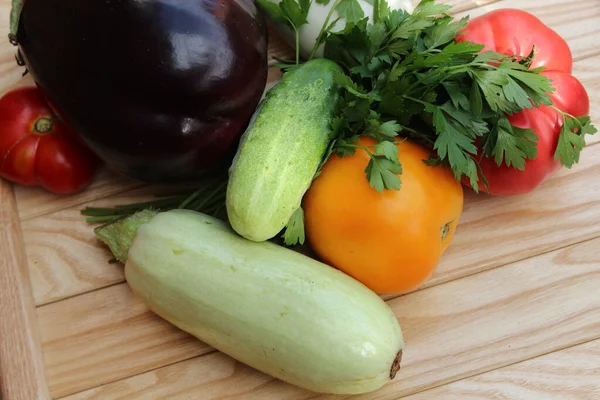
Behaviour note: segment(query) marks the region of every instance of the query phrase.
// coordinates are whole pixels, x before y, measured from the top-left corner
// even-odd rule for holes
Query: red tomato
[[[577,117],[589,114],[589,99],[586,91],[581,83],[571,75],[573,60],[567,42],[554,31],[545,25],[536,17],[522,10],[510,9],[502,9],[485,14],[470,21],[456,41],[469,41],[485,45],[484,51],[491,50],[507,55],[528,56],[535,45],[536,51],[531,68],[545,67],[544,75],[551,79],[556,91],[550,95],[554,106],[567,113]],[[550,176],[560,168],[560,161],[555,161],[554,157],[563,120],[561,114],[552,108],[543,106],[509,116],[508,118],[513,125],[522,128],[532,128],[539,139],[537,146],[538,154],[535,159],[527,160],[523,171],[504,165],[498,166],[494,160],[483,156],[480,161],[482,172],[489,182],[489,186],[485,188],[480,184],[481,189],[493,195],[513,195],[531,192]]]
[[[27,87],[13,90],[0,99],[0,158],[0,177],[27,186],[41,186],[50,191],[61,194],[73,193],[81,190],[90,183],[99,164],[98,158],[79,141],[75,133],[52,113],[39,89],[35,87]]]

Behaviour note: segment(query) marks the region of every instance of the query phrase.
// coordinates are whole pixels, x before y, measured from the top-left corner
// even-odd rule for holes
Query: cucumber
[[[336,110],[340,94],[340,88],[334,80],[334,73],[343,71],[335,62],[324,59],[310,61],[291,71],[285,73],[279,83],[268,92],[256,111],[241,139],[230,169],[226,200],[228,218],[234,230],[247,239],[260,242],[273,238],[284,228],[292,216],[300,207],[303,196],[308,189],[326,151],[333,134],[330,124]]]
[[[337,270],[306,256],[270,242],[255,243],[242,238],[223,221],[190,210],[175,210],[162,213],[147,212],[97,229],[96,234],[111,247],[117,257],[126,261],[125,276],[129,285],[154,313],[224,353],[258,370],[287,382],[315,392],[339,394],[356,394],[374,391],[393,379],[400,366],[400,360],[404,344],[401,329],[395,316],[383,300],[357,281]]]

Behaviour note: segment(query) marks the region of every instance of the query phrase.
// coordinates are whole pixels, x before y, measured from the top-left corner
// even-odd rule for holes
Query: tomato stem
[[[51,117],[40,117],[35,121],[34,128],[34,132],[38,134],[45,134],[51,132],[53,128],[54,123],[54,119]]]

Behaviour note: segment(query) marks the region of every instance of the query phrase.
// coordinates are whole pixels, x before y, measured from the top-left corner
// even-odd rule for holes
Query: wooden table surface
[[[465,210],[456,238],[432,279],[420,291],[387,300],[403,327],[407,345],[399,377],[379,391],[356,399],[600,399],[600,145],[600,135],[589,139],[578,166],[563,170],[532,194],[508,198],[495,198],[466,192]],[[320,396],[277,381],[235,361],[156,317],[134,296],[124,281],[122,265],[106,264],[110,253],[98,242],[78,212],[86,205],[108,205],[148,198],[157,190],[104,171],[88,191],[62,198],[37,189],[0,184],[0,285],[0,333],[0,382],[5,400],[44,399],[46,385],[54,399],[283,399],[342,398],[338,396]],[[575,60],[574,73],[584,83],[591,97],[593,121],[600,126],[600,0],[449,0],[457,15],[478,15],[497,8],[520,8],[532,12],[569,41]],[[0,47],[0,93],[16,85],[32,84],[14,64],[14,48],[4,41]],[[6,32],[10,0],[0,0],[0,32]],[[36,357],[36,338],[41,342],[42,353]],[[9,278],[10,272],[26,281],[19,283]],[[271,82],[279,77],[273,70]]]

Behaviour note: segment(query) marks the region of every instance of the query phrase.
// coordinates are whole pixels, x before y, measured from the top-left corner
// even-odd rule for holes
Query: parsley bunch
[[[366,18],[356,0],[336,0],[331,8],[347,21],[341,32],[333,32],[330,13],[314,47],[325,44],[324,56],[338,63],[347,73],[336,78],[344,90],[340,114],[332,123],[338,135],[327,156],[336,153],[341,156],[351,155],[357,150],[367,151],[371,159],[365,172],[372,187],[379,191],[400,188],[402,171],[393,142],[401,136],[410,138],[435,150],[437,156],[425,161],[428,165],[444,164],[451,168],[457,180],[468,179],[474,190],[478,191],[480,182],[487,183],[479,167],[478,154],[483,154],[497,163],[524,170],[526,160],[537,156],[537,137],[532,130],[512,126],[507,115],[543,105],[553,106],[549,96],[554,90],[550,80],[541,74],[543,68],[529,69],[536,49],[527,57],[508,56],[490,51],[482,52],[484,45],[456,41],[460,30],[467,25],[468,17],[456,21],[448,13],[452,7],[430,0],[422,0],[411,14],[401,10],[391,10],[385,0],[374,0],[374,14]],[[577,162],[584,143],[583,135],[596,133],[588,117],[575,118],[559,110],[564,121],[555,157],[568,168]],[[379,143],[370,149],[355,145],[361,135],[369,135]],[[297,9],[307,11],[297,22],[305,22],[311,0],[299,0]],[[295,0],[284,0],[280,5],[282,19]],[[328,0],[316,0],[326,4]]]

